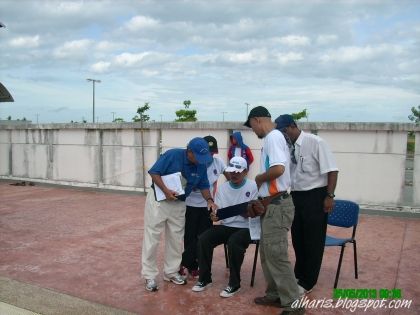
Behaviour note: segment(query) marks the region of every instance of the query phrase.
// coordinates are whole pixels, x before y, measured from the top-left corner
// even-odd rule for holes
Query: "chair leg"
[[[341,268],[342,260],[344,252],[345,246],[346,245],[342,245],[341,247],[340,258],[339,256],[339,261],[336,274],[334,285],[334,288],[337,288],[338,281]]]
[[[256,270],[256,266],[258,257],[259,245],[259,241],[256,241],[255,245],[256,245],[254,257],[252,273],[251,279],[251,283],[250,286],[253,287],[254,283],[255,274]]]
[[[358,270],[357,257],[357,253],[356,240],[353,240],[353,244],[354,256],[354,261],[355,275],[355,279],[358,279]]]
[[[224,246],[225,260],[226,264],[226,268],[229,268],[229,262],[228,255],[227,250],[228,252],[227,245],[225,242]]]

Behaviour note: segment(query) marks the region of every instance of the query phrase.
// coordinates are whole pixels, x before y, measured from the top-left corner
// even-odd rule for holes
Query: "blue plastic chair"
[[[328,225],[346,228],[349,228],[353,227],[353,230],[351,238],[338,238],[327,235],[325,242],[325,246],[341,246],[341,250],[338,265],[334,284],[334,288],[338,287],[337,286],[345,247],[347,243],[353,243],[354,258],[355,278],[358,279],[357,251],[355,235],[358,221],[359,209],[359,205],[355,202],[344,200],[335,200],[335,205],[333,211],[329,214],[328,219]]]

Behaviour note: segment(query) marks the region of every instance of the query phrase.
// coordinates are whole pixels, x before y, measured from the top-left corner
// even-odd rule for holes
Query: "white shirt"
[[[288,191],[291,186],[290,172],[289,168],[290,160],[290,154],[288,146],[282,133],[278,129],[274,129],[264,137],[260,163],[260,173],[265,173],[271,166],[281,165],[285,167],[284,173],[279,177],[269,182],[264,182],[261,186],[259,192],[259,196],[264,197],[275,195],[276,193],[281,192]]]
[[[327,186],[328,180],[328,173],[334,171],[338,171],[334,157],[326,142],[321,138],[316,135],[301,131],[299,136],[295,143],[295,156],[298,164],[291,163],[292,183],[292,190],[297,191],[307,191],[313,189]]]
[[[219,177],[224,171],[226,168],[224,161],[218,157],[213,157],[213,162],[208,166],[207,170],[207,174],[210,185],[210,190],[211,196],[214,196],[214,191],[217,185],[217,181]],[[207,207],[207,201],[203,197],[200,190],[194,189],[186,199],[186,205],[193,207]]]
[[[252,180],[245,178],[244,182],[238,186],[233,186],[231,182],[226,182],[221,185],[220,186],[216,193],[215,200],[216,205],[220,208],[223,208],[246,202],[257,199],[258,193],[256,182]],[[222,221],[222,224],[226,226],[241,228],[249,228],[249,219],[239,215],[233,217],[227,218]]]

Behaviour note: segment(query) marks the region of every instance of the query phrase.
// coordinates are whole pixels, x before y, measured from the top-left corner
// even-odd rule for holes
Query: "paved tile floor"
[[[9,181],[0,181],[0,302],[19,307],[41,314],[215,314],[279,314],[281,309],[257,306],[253,302],[254,297],[264,295],[265,284],[260,265],[258,264],[255,287],[251,288],[249,284],[255,246],[250,244],[242,269],[242,291],[230,299],[219,298],[219,292],[227,283],[228,278],[222,246],[215,249],[213,265],[213,287],[201,293],[191,292],[194,280],[182,287],[159,280],[160,290],[154,293],[146,292],[140,275],[141,244],[143,231],[143,214],[145,197],[140,194],[92,191],[92,190],[39,185],[31,186],[12,186]],[[367,312],[357,308],[352,314],[420,314],[420,219],[392,217],[361,214],[357,233],[359,261],[359,280],[354,278],[351,246],[346,251],[339,283],[339,288],[401,289],[403,298],[411,301],[410,309],[370,308]],[[319,303],[332,297],[332,289],[339,252],[338,248],[327,248],[318,284],[308,298]],[[328,309],[320,307],[307,310],[306,314],[351,314],[350,309],[342,308]],[[162,270],[162,246],[159,250],[159,266]],[[294,262],[293,249],[289,246],[290,260]]]

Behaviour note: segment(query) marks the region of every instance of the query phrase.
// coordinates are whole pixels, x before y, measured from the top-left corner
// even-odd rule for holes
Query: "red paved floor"
[[[227,283],[228,276],[221,247],[216,249],[213,265],[213,287],[202,293],[192,293],[193,280],[183,287],[169,284],[159,279],[161,289],[156,293],[150,293],[144,290],[143,283],[139,276],[140,272],[141,244],[143,229],[143,212],[145,197],[140,195],[42,186],[13,186],[4,181],[0,183],[0,276],[39,286],[94,302],[141,314],[279,314],[279,309],[254,305],[253,297],[264,295],[264,280],[259,264],[254,289],[249,286],[254,250],[254,244],[248,249],[242,270],[242,291],[230,299],[219,298],[219,292]],[[354,279],[351,248],[347,248],[339,283],[340,288],[402,289],[403,298],[413,300],[409,310],[369,309],[368,314],[420,314],[419,262],[420,256],[420,220],[392,217],[361,215],[357,234],[359,261],[359,280]],[[327,247],[318,284],[313,292],[308,297],[312,299],[329,299],[332,295],[332,289],[339,249]],[[351,312],[347,309],[325,309],[318,308],[307,310],[307,314],[346,314]],[[289,248],[290,255],[293,262],[293,249]],[[360,309],[352,314],[365,314]]]

